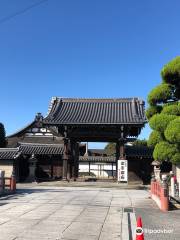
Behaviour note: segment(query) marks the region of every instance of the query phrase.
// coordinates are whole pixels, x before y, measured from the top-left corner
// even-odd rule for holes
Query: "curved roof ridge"
[[[81,97],[83,98],[77,97],[52,97],[50,104],[49,110],[53,107],[53,103],[56,101],[106,101],[104,102],[109,101],[130,101],[134,100],[139,101],[144,101],[138,97],[121,97],[123,98],[115,97],[103,98],[99,97],[91,98]],[[51,111],[47,111],[49,112]]]
[[[19,150],[18,146],[17,148],[0,148],[0,151],[18,151]]]
[[[23,142],[19,142],[17,143],[21,146],[26,145],[31,145],[44,146],[60,146],[64,144],[59,143],[33,143]]]
[[[35,122],[35,120],[33,120],[33,121],[26,125],[25,127],[21,128],[14,133],[7,136],[5,137],[8,138],[13,137],[18,134],[24,131],[28,128],[32,126]]]

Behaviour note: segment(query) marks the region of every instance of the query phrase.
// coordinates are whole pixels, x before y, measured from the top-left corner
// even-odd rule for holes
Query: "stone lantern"
[[[154,161],[153,161],[151,165],[154,166],[154,174],[155,180],[160,180],[160,170],[161,172],[160,167],[160,162],[156,160]]]
[[[29,162],[29,175],[26,181],[29,182],[35,182],[36,180],[35,172],[37,163],[37,160],[34,153],[33,153],[30,158],[28,162]]]

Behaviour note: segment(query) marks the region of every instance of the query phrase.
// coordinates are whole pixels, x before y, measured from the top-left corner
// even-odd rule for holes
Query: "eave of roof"
[[[61,98],[53,98],[53,101],[51,101],[51,108],[49,109],[49,113],[47,117],[43,120],[45,124],[60,125],[108,125],[106,126],[113,125],[126,125],[124,124],[142,126],[147,122],[144,112],[144,102],[138,98],[136,98],[98,99]]]
[[[89,162],[87,161],[94,162],[104,162],[115,163],[116,161],[116,157],[110,156],[105,157],[101,156],[80,156],[79,159],[80,162]]]
[[[19,149],[17,148],[0,148],[0,159],[4,160],[8,160],[15,159],[15,158],[18,153]]]
[[[23,154],[29,154],[46,155],[61,155],[63,154],[64,146],[61,144],[46,144],[30,143],[19,143],[19,149],[22,153]]]

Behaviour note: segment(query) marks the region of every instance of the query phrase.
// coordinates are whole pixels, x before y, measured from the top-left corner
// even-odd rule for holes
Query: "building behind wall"
[[[67,177],[74,177],[75,172],[87,165],[91,167],[90,171],[100,178],[116,178],[116,167],[118,158],[127,158],[129,162],[129,174],[135,177],[143,178],[147,171],[150,172],[150,163],[152,159],[152,154],[150,149],[135,149],[128,147],[124,147],[128,136],[133,136],[137,137],[145,123],[144,108],[143,102],[137,98],[127,99],[67,99],[53,98],[47,118],[43,118],[41,114],[37,114],[34,120],[24,128],[8,137],[8,145],[6,149],[1,149],[0,152],[12,153],[5,158],[0,153],[0,158],[1,166],[10,165],[16,174],[19,181],[23,181],[27,179],[32,158],[36,158],[36,176],[40,179],[60,179],[64,177],[63,174],[71,174]],[[100,141],[117,141],[117,156],[109,158],[102,150],[90,151],[87,157],[85,145],[80,143],[87,140],[91,141],[95,140]],[[66,167],[63,163],[68,163]],[[77,158],[75,163],[73,160]]]

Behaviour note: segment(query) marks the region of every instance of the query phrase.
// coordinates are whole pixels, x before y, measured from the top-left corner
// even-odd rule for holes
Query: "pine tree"
[[[153,156],[155,160],[164,161],[171,161],[172,163],[176,163],[180,162],[180,56],[174,59],[170,62],[164,66],[161,72],[162,80],[161,84],[156,87],[149,93],[148,98],[149,107],[146,111],[146,115],[149,121],[149,124],[153,131],[150,135],[148,142],[148,146],[155,146]]]
[[[6,147],[6,135],[4,126],[1,122],[0,125],[0,146],[1,148]]]

